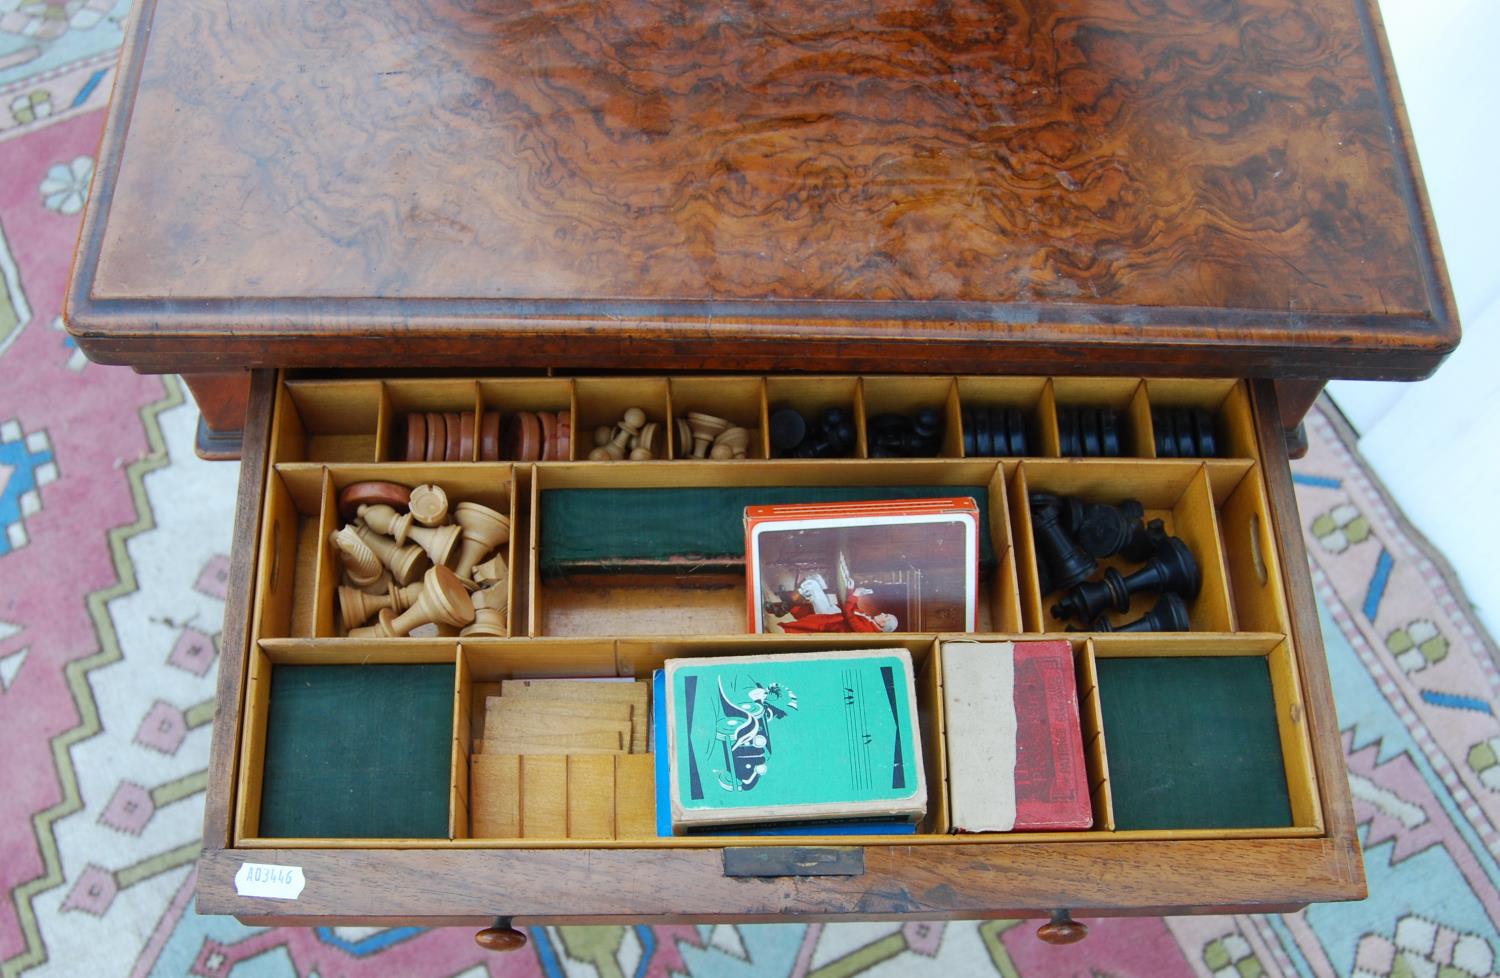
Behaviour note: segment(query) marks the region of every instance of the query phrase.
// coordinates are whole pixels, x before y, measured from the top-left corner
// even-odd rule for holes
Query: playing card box
[[[980,642],[950,641],[942,643],[943,685],[951,827],[955,832],[994,832],[1087,829],[1093,821],[1081,731],[1071,643],[1060,640],[1028,642]]]
[[[852,632],[958,632],[976,630],[979,535],[979,511],[972,497],[752,506],[746,508],[747,621],[752,633],[793,634]]]
[[[910,652],[899,648],[667,660],[665,664],[671,820],[674,833],[700,827],[872,817],[918,820],[925,814],[927,797]]]

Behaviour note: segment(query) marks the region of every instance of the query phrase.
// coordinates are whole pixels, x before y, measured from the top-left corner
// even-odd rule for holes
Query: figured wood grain
[[[903,370],[992,365],[1211,373],[1421,375],[1458,340],[1451,300],[1381,40],[1366,0],[1133,3],[1128,0],[973,0],[936,7],[880,2],[820,4],[619,0],[595,6],[432,0],[309,7],[294,0],[146,0],[126,50],[69,302],[68,321],[90,355],[158,370],[205,362],[375,365],[400,335],[407,363],[574,365],[698,366],[709,348],[748,369],[875,366]]]

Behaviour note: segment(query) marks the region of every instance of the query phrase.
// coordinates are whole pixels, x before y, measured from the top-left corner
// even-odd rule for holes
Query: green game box
[[[920,818],[926,813],[926,792],[911,659],[905,648],[668,660],[665,666],[669,701],[667,716],[673,832],[699,827],[858,818]]]

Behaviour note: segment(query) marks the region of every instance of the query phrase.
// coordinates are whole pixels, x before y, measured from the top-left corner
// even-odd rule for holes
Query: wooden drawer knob
[[[475,936],[476,944],[488,950],[502,952],[517,950],[525,945],[528,939],[525,933],[511,926],[510,918],[497,918],[493,925],[477,932]]]
[[[1060,909],[1052,912],[1050,921],[1039,928],[1037,934],[1042,941],[1055,945],[1063,945],[1072,944],[1082,940],[1087,936],[1088,930],[1086,925],[1072,919],[1068,910]]]

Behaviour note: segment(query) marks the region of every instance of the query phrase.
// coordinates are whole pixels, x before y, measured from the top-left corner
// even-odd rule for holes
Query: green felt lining
[[[1291,826],[1292,818],[1272,685],[1266,659],[1257,655],[1200,657],[1120,658],[1100,657],[1097,662],[1100,703],[1117,829],[1262,828]]]
[[[455,672],[452,664],[400,665],[276,666],[272,672],[259,834],[263,837],[362,838],[447,838]]]
[[[993,567],[996,557],[989,532],[987,488],[974,486],[914,486],[888,487],[813,486],[809,487],[729,487],[544,490],[541,494],[539,570],[545,580],[581,573],[650,572],[677,573],[689,568],[700,571],[743,570],[745,554],[744,512],[747,506],[815,502],[972,497],[978,506],[980,521],[980,571]]]

